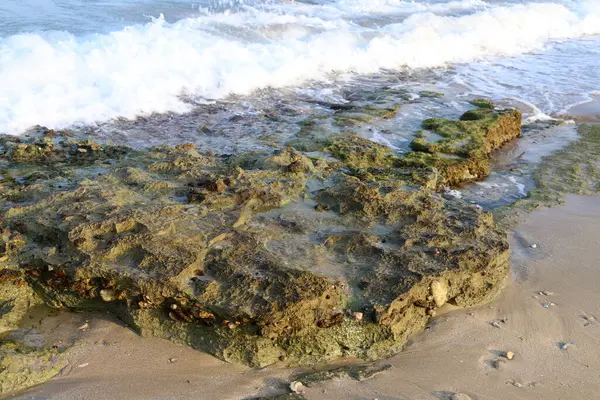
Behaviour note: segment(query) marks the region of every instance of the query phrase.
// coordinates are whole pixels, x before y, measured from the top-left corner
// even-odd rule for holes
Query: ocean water
[[[527,105],[533,119],[563,112],[569,105],[583,102],[599,91],[600,1],[596,0],[488,0],[328,0],[287,1],[90,0],[3,0],[0,4],[0,132],[18,135],[36,124],[59,128],[75,125],[92,125],[120,118],[130,119],[154,113],[184,113],[192,111],[195,105],[230,99],[235,95],[251,99],[262,89],[281,89],[319,98],[335,97],[337,89],[350,81],[369,80],[364,77],[405,76],[405,85],[418,85],[420,77],[428,77],[428,84],[462,94],[485,95],[493,99]]]

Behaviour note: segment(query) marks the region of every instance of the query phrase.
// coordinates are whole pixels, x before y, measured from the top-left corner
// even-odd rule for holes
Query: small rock
[[[103,301],[107,302],[111,302],[117,300],[118,296],[115,290],[111,289],[104,289],[100,291],[100,295]]]
[[[522,386],[522,384],[518,382],[513,382],[512,385],[518,388],[521,388]]]
[[[168,361],[170,363],[174,363],[178,360],[175,358],[169,358]]]
[[[439,280],[434,280],[431,284],[430,291],[434,301],[437,307],[440,307],[445,304],[448,299],[448,289],[445,283]]]
[[[552,292],[544,291],[543,291],[539,293],[545,296],[552,296],[553,294]]]
[[[513,359],[515,355],[512,351],[507,351],[509,352],[506,352],[504,356],[505,356],[506,359],[511,360]]]
[[[302,394],[303,392],[304,384],[303,386],[302,382],[296,381],[292,381],[294,382],[291,382],[289,387],[292,392],[298,394]]]
[[[492,326],[496,328],[500,328],[501,327],[499,323],[494,321],[494,322],[491,323],[491,327]]]
[[[471,397],[466,394],[462,393],[455,393],[451,396],[451,400],[471,400]]]
[[[537,244],[531,244],[531,246],[530,247],[534,249],[537,248]]]
[[[363,313],[361,312],[354,312],[353,315],[354,319],[358,321],[362,321],[363,317]]]
[[[89,364],[90,363],[81,363],[83,364],[79,364],[78,367],[81,368],[87,367]]]
[[[77,328],[80,330],[85,330],[89,328],[89,324],[87,322],[85,323],[79,327]]]

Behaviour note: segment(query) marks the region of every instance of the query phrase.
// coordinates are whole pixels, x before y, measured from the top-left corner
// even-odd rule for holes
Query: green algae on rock
[[[401,349],[409,335],[422,329],[437,309],[447,302],[466,307],[490,300],[501,287],[508,270],[508,246],[504,232],[496,227],[490,215],[460,200],[445,200],[433,190],[458,179],[446,165],[414,161],[432,153],[414,152],[403,158],[393,154],[387,147],[347,134],[330,138],[318,148],[329,157],[315,158],[288,146],[272,153],[256,152],[231,156],[198,153],[193,145],[166,146],[140,150],[75,142],[57,133],[26,142],[3,137],[3,160],[0,164],[2,224],[7,233],[2,267],[18,274],[51,307],[109,311],[145,335],[159,336],[206,351],[224,360],[260,367],[283,360],[287,365],[312,365],[350,356],[371,360],[389,356]],[[462,121],[452,129],[466,129],[481,146],[466,146],[482,158],[510,137],[518,137],[517,114],[508,111],[486,116],[484,121]],[[24,145],[34,157],[13,156]]]
[[[441,173],[444,179],[443,184],[450,185],[455,185],[461,182],[482,179],[489,175],[490,167],[490,154],[507,142],[521,136],[521,113],[516,110],[495,110],[484,101],[473,102],[481,107],[465,112],[458,121],[439,118],[431,118],[423,121],[422,127],[425,131],[419,132],[411,143],[412,152],[403,160],[403,164],[410,166],[435,166]]]
[[[25,346],[9,341],[0,341],[0,394],[7,394],[19,391],[46,381],[57,375],[67,364],[66,360],[58,350],[39,350],[25,347]]]

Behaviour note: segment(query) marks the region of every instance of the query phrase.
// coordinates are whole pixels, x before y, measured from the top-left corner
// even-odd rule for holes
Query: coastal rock
[[[461,308],[489,301],[501,288],[508,271],[508,245],[504,231],[498,229],[490,215],[459,199],[444,199],[435,189],[455,179],[448,168],[409,163],[386,147],[350,134],[331,137],[323,151],[330,157],[326,163],[316,162],[299,150],[286,147],[268,154],[252,152],[230,156],[199,153],[193,146],[159,147],[139,150],[73,141],[58,134],[43,146],[34,139],[19,145],[39,146],[35,157],[15,157],[11,138],[2,138],[5,162],[0,165],[0,176],[16,176],[20,179],[4,181],[1,195],[4,254],[4,273],[21,281],[24,290],[38,293],[47,306],[77,310],[101,310],[114,314],[143,335],[163,337],[210,353],[224,360],[262,368],[283,358],[288,365],[313,365],[348,356],[371,360],[387,357],[402,349],[409,335],[424,328],[437,307],[448,302]],[[514,122],[509,111],[495,114],[493,121],[478,130],[490,148],[506,139]],[[25,299],[29,295],[16,293],[13,298]]]

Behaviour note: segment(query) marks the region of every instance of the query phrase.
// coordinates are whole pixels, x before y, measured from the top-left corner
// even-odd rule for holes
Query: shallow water
[[[596,66],[600,50],[600,3],[595,0],[502,1],[456,0],[403,1],[399,0],[224,1],[152,0],[5,0],[0,7],[0,133],[21,135],[36,124],[57,128],[70,127],[76,134],[100,140],[135,145],[194,142],[204,150],[223,152],[268,148],[298,131],[298,122],[313,116],[326,116],[331,113],[322,103],[366,102],[383,96],[388,104],[403,104],[396,118],[354,128],[362,135],[403,152],[423,119],[433,116],[457,117],[469,107],[467,100],[484,95],[503,105],[521,108],[527,121],[563,114],[570,105],[581,103],[600,93],[600,71]],[[426,89],[445,93],[443,100],[419,95]],[[511,191],[522,187],[509,180]]]

